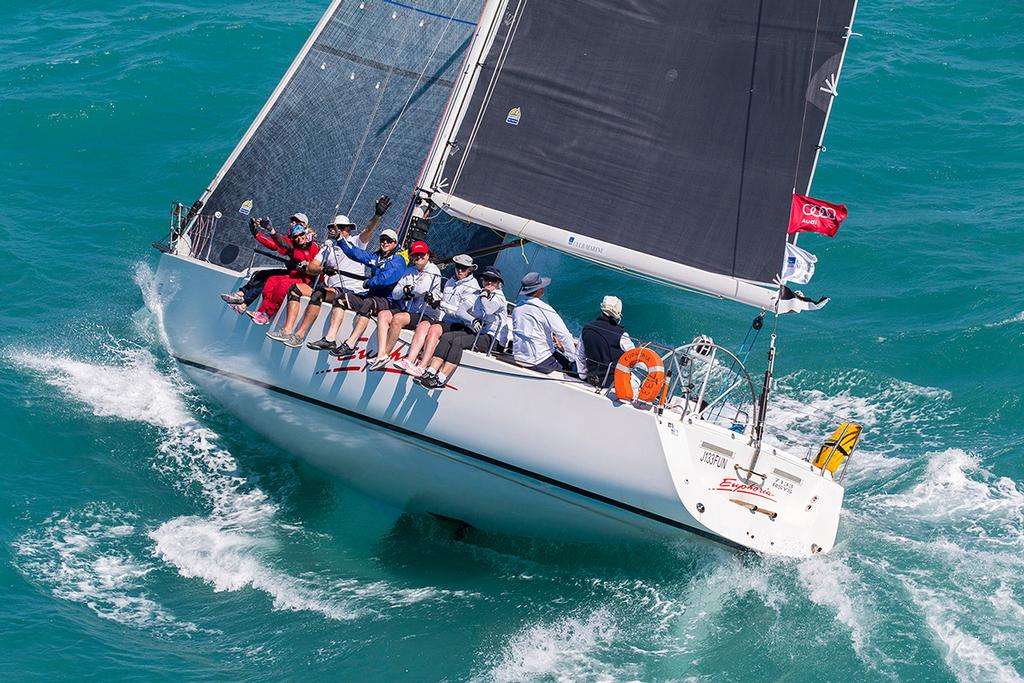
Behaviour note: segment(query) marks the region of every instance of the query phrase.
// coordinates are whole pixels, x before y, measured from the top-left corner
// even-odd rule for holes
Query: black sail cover
[[[471,203],[703,270],[759,283],[770,283],[782,267],[792,192],[808,189],[854,9],[855,0],[511,0],[446,161],[436,180],[440,190]]]
[[[280,229],[291,213],[305,212],[322,240],[325,226],[336,213],[348,214],[361,227],[373,214],[373,199],[384,193],[392,197],[395,205],[384,224],[396,228],[414,188],[483,7],[483,0],[342,0],[332,5],[309,50],[303,55],[249,138],[242,141],[233,162],[214,180],[201,215],[208,222],[219,211],[211,242],[204,240],[197,255],[239,270],[248,266],[257,245],[247,230],[249,217],[269,215]],[[256,257],[257,266],[268,259]]]

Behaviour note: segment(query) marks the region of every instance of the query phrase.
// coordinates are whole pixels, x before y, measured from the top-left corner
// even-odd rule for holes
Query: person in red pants
[[[312,291],[311,285],[313,277],[306,272],[309,262],[313,260],[320,250],[315,242],[315,234],[307,226],[308,220],[304,214],[296,214],[291,217],[291,225],[288,237],[274,233],[272,227],[270,237],[261,234],[257,235],[257,240],[289,258],[289,270],[287,274],[275,275],[267,279],[263,289],[261,304],[256,312],[246,311],[255,323],[261,325],[268,324],[284,302],[286,297],[297,301],[304,295],[308,296]]]

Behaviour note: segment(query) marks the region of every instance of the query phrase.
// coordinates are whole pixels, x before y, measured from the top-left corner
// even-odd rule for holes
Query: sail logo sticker
[[[238,211],[241,215],[248,216],[253,208],[253,200],[249,199],[243,202]]]
[[[510,125],[517,126],[519,125],[522,115],[521,108],[515,107],[510,109],[506,117],[506,123]]]
[[[568,239],[568,245],[582,251],[599,254],[603,254],[605,248],[599,244],[592,244],[576,238],[576,236],[570,235]]]

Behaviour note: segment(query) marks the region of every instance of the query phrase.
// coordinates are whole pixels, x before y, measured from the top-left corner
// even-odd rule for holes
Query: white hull
[[[457,519],[481,529],[518,535],[601,541],[673,537],[692,533],[720,542],[772,554],[801,557],[833,547],[844,490],[804,461],[765,448],[756,468],[768,477],[760,486],[743,486],[733,466],[749,467],[752,453],[749,437],[666,411],[664,417],[607,399],[582,383],[542,376],[481,354],[467,353],[449,388],[429,392],[398,372],[366,372],[362,357],[341,361],[307,349],[292,349],[265,337],[266,330],[225,307],[216,294],[236,288],[239,274],[187,258],[162,254],[157,279],[163,326],[170,349],[188,377],[260,434],[299,457],[375,497],[408,509]],[[320,338],[328,306],[309,337]]]

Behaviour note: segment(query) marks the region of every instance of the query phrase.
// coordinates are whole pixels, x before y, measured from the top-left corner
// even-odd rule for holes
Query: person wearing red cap
[[[390,296],[391,305],[389,309],[380,312],[377,317],[378,349],[376,358],[369,363],[368,369],[373,370],[383,368],[390,360],[390,353],[398,339],[402,328],[414,328],[420,324],[428,325],[438,317],[438,312],[429,305],[428,300],[438,300],[440,292],[441,274],[437,266],[430,261],[431,253],[427,244],[421,240],[411,243],[408,251],[410,263],[401,277],[395,285]]]

